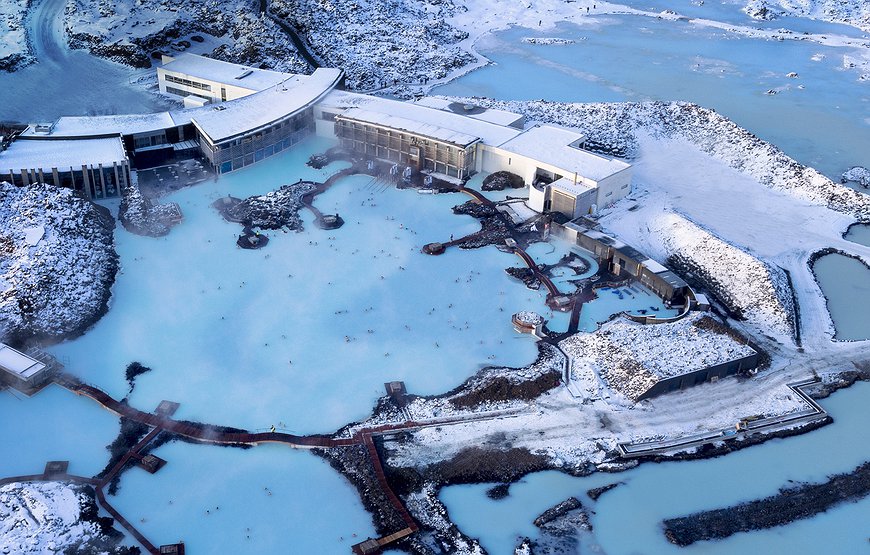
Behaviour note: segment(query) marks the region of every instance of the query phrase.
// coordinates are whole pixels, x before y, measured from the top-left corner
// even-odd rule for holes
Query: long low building
[[[520,176],[529,188],[529,207],[540,212],[555,211],[572,218],[592,212],[598,207],[609,206],[631,192],[631,166],[623,161],[598,155],[584,149],[584,136],[576,131],[548,125],[537,125],[524,130],[522,116],[501,110],[491,110],[469,105],[458,105],[442,99],[422,99],[415,102],[406,102],[334,90],[315,107],[316,128],[319,135],[339,138],[343,147],[366,156],[392,162],[445,179],[460,182],[479,172],[507,171]]]
[[[204,105],[148,114],[62,117],[54,122],[30,125],[14,145],[28,139],[38,139],[52,142],[91,139],[120,139],[128,155],[121,158],[134,168],[146,168],[171,162],[180,157],[203,156],[217,173],[233,171],[267,158],[292,146],[314,132],[313,106],[328,93],[343,84],[343,71],[321,67],[308,76],[255,70],[232,64],[193,55],[187,55],[166,63],[170,70],[162,73],[163,81],[175,74],[194,77],[196,72],[203,72],[202,82],[217,86],[217,79],[244,82],[246,86],[228,89],[225,100],[212,98]],[[32,167],[50,167],[51,161],[47,160]],[[0,171],[6,172],[5,164],[0,163]],[[98,193],[92,198],[103,198]]]
[[[72,188],[83,193],[87,198],[98,199],[118,196],[121,188],[130,182],[130,167],[124,146],[119,136],[105,138],[52,140],[26,139],[15,140],[5,151],[0,151],[0,179],[22,187],[32,183],[43,183]]]
[[[31,125],[9,151],[10,164],[0,159],[0,170],[20,185],[43,179],[61,186],[76,186],[94,199],[117,195],[125,182],[129,182],[129,168],[143,169],[194,156],[204,158],[216,173],[235,171],[275,155],[314,133],[337,139],[347,149],[365,157],[389,161],[410,170],[461,183],[477,173],[509,172],[520,176],[528,187],[529,207],[540,212],[559,212],[572,219],[616,202],[631,191],[631,166],[623,161],[594,154],[584,149],[584,136],[576,131],[543,124],[526,128],[523,115],[434,98],[423,98],[408,102],[342,91],[343,73],[338,69],[318,68],[310,75],[294,75],[247,67],[185,53],[174,58],[167,57],[158,74],[161,91],[189,100],[185,109],[150,114],[85,117],[63,117],[52,123]],[[22,143],[39,139],[83,155],[71,163]],[[123,150],[107,158],[98,146],[109,140],[120,141]],[[108,166],[120,168],[115,179],[101,170]]]
[[[617,238],[585,223],[583,217],[561,224],[557,224],[553,227],[554,233],[560,235],[595,255],[598,262],[617,277],[629,276],[650,289],[666,301],[679,304],[683,302],[690,289],[687,283],[675,273],[653,259]]]
[[[624,395],[633,401],[638,401],[756,369],[759,362],[758,353],[742,338],[715,319],[703,313],[696,313],[676,322],[647,326],[621,318],[609,321],[594,332],[577,334],[562,341],[559,345],[570,359],[567,380],[570,390],[585,395],[595,396],[596,385],[602,379],[607,387]]]

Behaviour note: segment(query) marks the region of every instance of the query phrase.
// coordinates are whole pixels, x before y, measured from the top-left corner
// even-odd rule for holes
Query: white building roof
[[[158,68],[168,72],[249,89],[255,91],[261,91],[274,86],[292,76],[291,74],[256,68],[222,61],[190,53],[181,53],[169,62]]]
[[[668,271],[666,267],[652,259],[646,259],[640,263],[647,268],[655,274],[657,274]]]
[[[578,180],[575,184],[573,177],[562,177],[549,185],[555,189],[560,190],[574,197],[578,197],[588,192],[596,189],[595,187]]]
[[[583,140],[583,135],[574,131],[546,125],[542,125],[525,131],[498,148],[530,158],[555,167],[572,174],[576,172],[579,176],[598,182],[630,167],[627,163],[614,159],[604,157],[569,145]]]
[[[26,380],[45,368],[44,364],[0,342],[0,369]]]
[[[119,137],[93,139],[20,139],[13,142],[6,151],[0,152],[0,172],[27,170],[40,168],[47,171],[53,168],[64,169],[72,167],[80,169],[83,165],[102,165],[110,166],[115,162],[121,162],[127,159],[123,145]]]
[[[42,226],[36,226],[34,227],[29,227],[23,229],[25,242],[28,246],[36,246],[41,241],[45,234],[45,228]]]
[[[478,142],[479,137],[463,133],[439,126],[402,117],[360,108],[352,108],[343,113],[342,117],[408,132],[413,134],[432,138],[443,142],[465,146]]]
[[[225,140],[269,124],[294,113],[312,104],[336,85],[342,76],[342,71],[337,69],[319,68],[311,76],[295,75],[268,89],[234,100],[215,105],[209,105],[187,111],[195,125],[215,143]]]
[[[333,107],[342,109],[355,108],[365,109],[372,122],[384,124],[391,118],[399,118],[392,121],[413,122],[420,129],[419,134],[426,135],[425,128],[433,132],[433,128],[439,128],[443,134],[452,133],[479,138],[484,144],[497,146],[517,136],[521,131],[517,129],[422,105],[418,103],[401,101],[353,93],[333,92],[322,103],[325,108]],[[411,127],[410,123],[404,123],[405,127]],[[416,133],[413,129],[404,129]]]
[[[510,126],[523,119],[523,115],[508,111],[490,108],[485,108],[474,106],[474,109],[466,112],[456,112],[451,108],[460,104],[444,98],[437,97],[425,96],[414,101],[415,104],[427,107],[460,114],[475,119],[504,126]]]
[[[21,136],[83,137],[107,135],[143,133],[162,130],[176,126],[170,112],[158,112],[146,114],[132,114],[97,116],[66,116],[58,118],[49,134],[37,133],[32,125]]]

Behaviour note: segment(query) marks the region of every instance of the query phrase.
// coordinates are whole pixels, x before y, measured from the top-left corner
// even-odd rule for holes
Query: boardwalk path
[[[367,428],[358,429],[348,438],[337,438],[321,435],[309,435],[303,436],[279,432],[258,432],[237,431],[206,424],[180,421],[164,415],[141,411],[113,398],[98,388],[83,383],[74,376],[67,374],[61,374],[55,377],[55,382],[78,395],[89,397],[113,413],[152,427],[151,431],[124,455],[102,480],[80,479],[95,486],[97,498],[101,505],[144,546],[149,553],[158,553],[157,549],[106,501],[103,490],[131,460],[141,458],[140,453],[162,430],[199,441],[227,445],[255,445],[268,442],[281,443],[294,448],[337,448],[358,445],[364,446],[370,457],[378,484],[391,504],[406,524],[406,529],[379,540],[383,546],[418,530],[418,526],[402,502],[389,485],[374,443],[373,436],[392,432],[514,416],[518,412],[513,410],[500,411],[422,421],[410,421]]]
[[[563,296],[557,287],[545,273],[541,272],[534,260],[526,251],[517,245],[513,250],[525,263],[534,273],[537,278],[547,289],[551,297]],[[489,199],[479,191],[463,186],[457,188],[457,191],[464,193],[470,196],[480,203],[487,206],[496,207],[496,203]],[[508,226],[509,229],[513,229],[513,226]]]

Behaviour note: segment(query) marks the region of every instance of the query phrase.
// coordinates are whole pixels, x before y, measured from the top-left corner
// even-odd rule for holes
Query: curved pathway
[[[63,22],[63,11],[66,4],[65,0],[39,0],[33,8],[27,20],[27,33],[35,55],[40,63],[50,62],[58,66],[66,57],[67,48],[63,39],[64,35]]]
[[[307,63],[314,69],[321,67],[321,63],[313,54],[311,50],[295,28],[287,23],[285,20],[272,13],[271,8],[267,5],[269,0],[260,0],[260,4],[261,8],[266,14],[272,20],[286,33],[296,48],[298,52]]]

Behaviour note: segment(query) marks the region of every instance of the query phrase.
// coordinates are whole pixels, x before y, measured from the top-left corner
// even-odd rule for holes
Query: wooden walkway
[[[123,526],[151,553],[158,553],[157,549],[105,500],[103,490],[131,459],[140,458],[140,453],[162,430],[202,442],[222,444],[242,444],[255,445],[268,442],[281,443],[294,448],[333,448],[360,445],[365,446],[371,460],[378,484],[389,502],[398,513],[407,526],[404,530],[386,537],[393,538],[382,545],[403,537],[418,530],[418,526],[389,484],[373,440],[374,435],[435,425],[440,422],[408,422],[358,430],[351,438],[335,438],[319,435],[300,436],[281,432],[263,432],[259,433],[228,431],[211,425],[179,421],[165,415],[144,412],[116,400],[98,388],[82,383],[72,376],[63,373],[55,378],[56,383],[79,395],[91,398],[113,413],[152,427],[151,431],[122,457],[103,479],[90,481],[97,491],[97,498],[110,514]],[[411,531],[403,535],[406,530]]]
[[[561,296],[562,294],[548,276],[542,272],[540,270],[532,257],[521,248],[515,246],[514,251],[526,264],[535,274],[535,275],[544,285],[548,290],[551,297]]]

